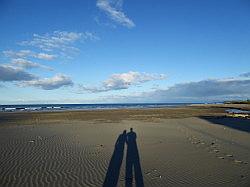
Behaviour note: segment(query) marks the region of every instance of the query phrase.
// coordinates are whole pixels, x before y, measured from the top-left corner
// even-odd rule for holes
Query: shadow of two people
[[[117,139],[112,157],[109,164],[104,183],[103,182],[103,187],[113,187],[117,186],[118,181],[121,167],[123,159],[125,143],[126,141],[127,147],[126,161],[125,182],[125,186],[128,187],[132,187],[133,179],[133,170],[134,168],[134,173],[135,183],[137,187],[144,187],[143,177],[140,163],[140,159],[137,145],[136,140],[137,136],[135,132],[134,133],[133,128],[131,128],[129,134],[128,132],[127,134],[125,129],[122,134],[119,135]]]

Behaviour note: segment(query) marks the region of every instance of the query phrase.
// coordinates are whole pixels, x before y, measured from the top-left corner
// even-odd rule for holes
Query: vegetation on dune
[[[224,104],[250,104],[250,99],[246,99],[248,100],[239,100],[229,101],[225,101]]]

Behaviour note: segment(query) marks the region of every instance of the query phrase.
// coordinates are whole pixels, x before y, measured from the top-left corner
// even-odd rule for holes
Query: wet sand
[[[137,179],[137,184],[148,186],[250,186],[250,147],[249,120],[225,117],[224,108],[196,106],[192,107],[167,109],[125,110],[83,111],[47,112],[0,113],[0,186],[103,186],[105,179],[109,181],[112,187],[117,181],[117,186],[125,186],[126,181],[131,180],[125,177],[128,167],[129,157],[135,160],[134,164],[135,168],[133,182]],[[122,140],[115,146],[117,139],[124,129],[128,130],[132,126],[137,136],[135,149],[128,151],[128,144]],[[136,158],[130,155],[138,155]]]

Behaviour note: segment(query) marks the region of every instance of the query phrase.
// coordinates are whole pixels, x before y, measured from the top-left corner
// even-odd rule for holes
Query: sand
[[[135,186],[135,177],[140,186],[192,186],[250,186],[250,136],[249,132],[250,121],[246,119],[238,119],[226,117],[223,108],[190,107],[170,109],[126,110],[84,111],[48,112],[0,113],[0,186],[103,186],[105,180],[109,182],[109,186],[114,186],[117,181],[117,186],[125,186],[129,179],[125,177],[129,161],[134,162],[136,176],[133,176],[133,182]],[[132,126],[137,136],[136,143],[138,148],[128,152],[128,145],[121,141],[115,146],[118,137],[124,129],[128,130]]]

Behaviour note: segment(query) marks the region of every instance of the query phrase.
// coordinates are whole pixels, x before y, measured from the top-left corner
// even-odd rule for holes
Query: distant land
[[[229,101],[225,101],[224,104],[250,104],[250,99],[246,99],[248,100],[237,100]]]

